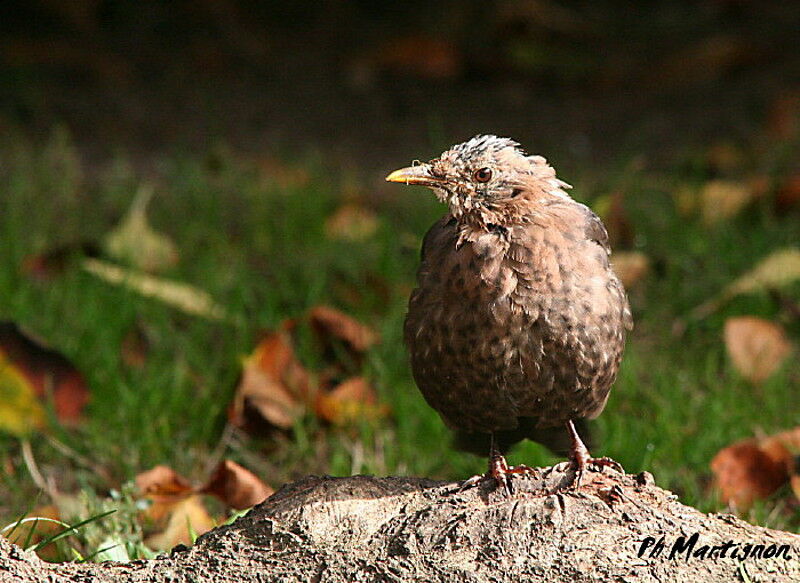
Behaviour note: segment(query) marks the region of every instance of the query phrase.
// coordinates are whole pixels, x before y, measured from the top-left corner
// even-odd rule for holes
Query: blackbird
[[[569,457],[575,470],[572,486],[577,487],[586,468],[621,467],[610,458],[592,458],[575,430],[574,421],[596,418],[603,410],[619,368],[626,335],[633,325],[626,294],[610,265],[608,235],[600,219],[586,206],[575,201],[564,190],[572,187],[558,179],[553,168],[540,156],[528,156],[514,140],[481,134],[442,153],[438,158],[392,172],[386,181],[428,186],[450,211],[430,228],[423,240],[417,288],[412,292],[404,328],[414,378],[425,399],[460,436],[485,435],[489,446],[489,477],[511,492],[511,474],[533,471],[526,466],[508,467],[503,450],[524,437],[546,441],[556,427],[569,439]]]

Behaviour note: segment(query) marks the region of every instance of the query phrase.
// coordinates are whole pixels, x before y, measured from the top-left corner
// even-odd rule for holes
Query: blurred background
[[[794,461],[800,450],[797,350],[800,319],[800,5],[790,2],[718,0],[652,2],[524,0],[418,2],[316,2],[39,0],[0,7],[0,529],[52,559],[81,557],[125,559],[187,540],[290,480],[310,473],[419,475],[455,481],[483,470],[485,460],[452,451],[447,430],[413,385],[400,335],[423,234],[444,210],[427,190],[384,184],[385,174],[483,132],[512,137],[553,164],[575,198],[591,206],[609,226],[616,267],[629,290],[636,323],[608,409],[594,425],[597,455],[610,455],[632,472],[651,471],[659,484],[705,511],[729,509],[758,524],[797,531],[800,483]],[[511,462],[544,465],[557,460],[538,445],[526,442],[512,451]],[[55,543],[56,522],[16,521],[25,515],[87,525]]]

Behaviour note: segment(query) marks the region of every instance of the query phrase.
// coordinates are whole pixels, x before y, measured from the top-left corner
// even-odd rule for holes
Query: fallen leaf
[[[714,312],[732,298],[738,295],[781,288],[800,279],[800,249],[792,246],[775,251],[763,259],[751,270],[738,278],[730,284],[716,297],[696,307],[690,315],[694,318],[702,318]]]
[[[152,298],[190,314],[213,320],[220,320],[229,318],[224,308],[213,301],[209,294],[193,286],[155,277],[135,270],[127,269],[96,259],[87,258],[82,263],[82,268],[88,272],[111,284],[124,286],[146,297]]]
[[[157,232],[150,226],[147,217],[147,206],[152,198],[154,191],[153,187],[149,185],[142,185],[137,193],[128,212],[117,227],[112,230],[104,239],[104,248],[110,256],[129,263],[134,267],[150,272],[156,272],[175,265],[178,260],[179,254],[176,246],[167,236]]]
[[[239,510],[251,507],[262,502],[275,491],[254,474],[242,466],[230,460],[223,460],[217,467],[206,485],[199,489],[199,492],[214,495],[231,507]]]
[[[752,504],[754,500],[768,497],[784,484],[789,478],[784,460],[774,456],[760,447],[756,439],[747,439],[731,445],[719,451],[711,462],[711,468],[715,476],[715,485],[725,503],[733,506],[740,512],[746,511]]]
[[[4,356],[0,355],[0,430],[19,436],[24,436],[33,431],[44,428],[46,419],[44,408],[36,397],[35,390],[24,375],[6,360]]]
[[[89,390],[82,375],[67,358],[22,332],[14,322],[0,322],[0,420],[0,428],[18,435],[44,427],[44,412],[40,402],[52,399],[56,417],[65,425],[75,425],[80,422],[83,410],[89,399]]]
[[[146,513],[149,518],[155,521],[161,521],[171,510],[173,506],[193,493],[193,489],[187,480],[167,465],[158,465],[137,475],[135,479],[136,487],[141,495],[151,500],[152,504],[148,509]]]
[[[741,276],[724,290],[724,295],[730,297],[742,294],[774,288],[780,288],[800,279],[800,248],[790,247],[775,251],[760,261],[752,270]]]
[[[144,541],[148,547],[159,550],[167,550],[179,544],[189,545],[193,543],[193,535],[200,535],[214,528],[214,522],[204,505],[200,495],[192,495],[178,501],[170,510],[165,528],[159,533],[150,536]]]
[[[333,308],[326,306],[316,306],[309,311],[309,322],[323,342],[329,343],[331,339],[339,340],[345,343],[356,353],[362,353],[377,342],[379,338],[376,332],[347,315]]]
[[[648,256],[641,252],[633,251],[628,252],[614,252],[611,257],[612,267],[625,288],[631,289],[643,279],[649,271],[650,263]]]
[[[367,239],[375,233],[379,224],[378,219],[374,212],[358,204],[348,203],[336,210],[325,222],[325,232],[327,237],[331,239],[339,239],[355,241],[359,241]]]
[[[779,368],[791,352],[792,346],[782,328],[775,323],[751,316],[728,318],[725,323],[724,332],[724,338],[727,351],[734,366],[741,375],[756,384],[764,382]]]
[[[735,216],[749,203],[754,199],[754,192],[749,185],[737,182],[724,180],[712,180],[705,184],[700,193],[700,209],[703,220],[706,225],[712,225]]]
[[[378,404],[375,389],[362,377],[355,377],[346,380],[337,386],[331,391],[319,394],[316,405],[316,412],[319,418],[336,425],[346,425],[362,419],[373,420],[386,416],[389,408],[385,405]]]
[[[168,466],[164,465],[157,465],[149,470],[142,472],[135,477],[135,483],[137,488],[142,495],[149,496],[167,496],[167,497],[186,494],[193,491],[187,480]]]
[[[294,351],[285,332],[278,332],[266,336],[258,345],[252,354],[244,359],[242,375],[237,388],[230,414],[231,421],[238,426],[244,426],[247,422],[246,409],[255,410],[261,417],[275,427],[289,429],[305,412],[305,401],[310,390],[310,375],[294,356]]]
[[[42,506],[38,506],[32,510],[22,519],[22,523],[18,524],[14,522],[4,526],[0,534],[6,536],[10,542],[29,548],[62,531],[67,527],[61,518],[61,513],[57,505],[50,504]],[[59,549],[54,545],[46,545],[36,552],[40,559],[52,562],[58,561]]]

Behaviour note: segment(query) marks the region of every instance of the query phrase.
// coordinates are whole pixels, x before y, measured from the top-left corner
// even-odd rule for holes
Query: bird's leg
[[[583,442],[580,438],[573,424],[572,420],[568,420],[566,425],[571,437],[572,443],[569,456],[571,461],[575,468],[575,477],[571,487],[577,489],[580,485],[584,471],[591,466],[599,468],[601,472],[603,467],[611,467],[624,474],[624,470],[620,464],[609,457],[593,458]]]
[[[513,489],[511,481],[512,474],[530,474],[535,473],[535,469],[525,465],[509,466],[505,458],[496,446],[494,433],[490,433],[490,449],[488,465],[488,470],[486,474],[474,476],[464,481],[461,486],[460,491],[475,485],[484,480],[489,479],[494,481],[501,486],[507,495],[513,494]]]

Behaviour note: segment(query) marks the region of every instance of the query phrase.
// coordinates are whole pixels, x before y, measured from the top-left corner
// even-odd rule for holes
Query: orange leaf
[[[755,439],[747,439],[731,445],[719,451],[710,464],[715,476],[715,482],[723,501],[734,506],[740,511],[748,509],[754,500],[768,497],[789,479],[785,461],[780,457],[775,458],[775,452],[763,449]]]
[[[0,367],[4,369],[13,369],[20,378],[24,378],[29,383],[34,395],[42,400],[51,398],[57,418],[64,424],[74,425],[80,421],[82,412],[89,399],[89,392],[82,374],[62,355],[24,334],[14,322],[0,322]],[[0,427],[6,424],[0,420]]]
[[[377,398],[374,388],[362,377],[354,377],[344,381],[328,393],[320,393],[317,400],[316,407],[317,416],[333,424],[342,425],[347,424],[364,418],[372,420],[385,416],[388,412],[388,406],[377,404]]]
[[[169,516],[166,526],[162,532],[149,536],[145,542],[149,547],[160,550],[167,550],[178,544],[192,545],[192,533],[199,535],[209,531],[214,526],[214,522],[205,507],[200,495],[191,495],[181,500],[170,509]]]
[[[147,471],[141,473],[136,476],[135,481],[137,488],[143,496],[150,499],[153,503],[147,511],[147,516],[155,521],[159,521],[169,514],[176,505],[192,494],[193,490],[188,481],[168,466],[158,465]]]
[[[343,341],[353,350],[359,353],[365,351],[379,340],[377,333],[368,327],[358,322],[349,316],[333,308],[326,306],[316,306],[310,310],[309,319],[313,328],[323,340],[337,339]]]
[[[242,466],[230,460],[223,460],[217,467],[208,483],[198,491],[211,494],[217,497],[230,507],[237,509],[248,508],[262,502],[275,491],[254,474]]]
[[[766,380],[780,367],[791,351],[792,347],[782,328],[776,324],[759,318],[748,316],[728,318],[725,324],[724,333],[725,344],[729,355],[735,367],[740,374],[752,382],[757,384]]]
[[[233,423],[239,426],[246,425],[246,409],[254,410],[265,420],[275,427],[287,429],[293,425],[294,421],[304,414],[305,408],[303,402],[310,390],[310,379],[308,373],[296,359],[284,332],[267,335],[257,346],[253,353],[244,360],[243,371],[232,407],[230,416]]]

